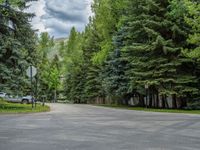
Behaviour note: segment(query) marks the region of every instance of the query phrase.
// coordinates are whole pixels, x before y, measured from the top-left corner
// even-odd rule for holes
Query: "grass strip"
[[[11,114],[24,113],[33,113],[42,112],[46,112],[50,111],[50,107],[45,105],[44,108],[41,104],[37,104],[36,108],[34,109],[32,109],[32,105],[30,104],[25,104],[13,103],[9,103],[2,100],[0,100],[0,114],[6,114],[13,113]]]
[[[133,110],[140,111],[155,112],[170,113],[177,113],[192,114],[200,114],[200,110],[191,110],[175,109],[163,109],[151,108],[137,107],[127,106],[121,105],[109,104],[111,105],[105,104],[99,104],[101,105],[96,105],[94,106],[99,106],[112,108],[121,109]]]

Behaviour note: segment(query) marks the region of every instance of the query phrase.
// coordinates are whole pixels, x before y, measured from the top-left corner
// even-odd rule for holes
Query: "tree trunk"
[[[155,109],[156,105],[156,94],[154,90],[152,96],[153,102],[153,106]]]
[[[125,100],[124,101],[126,106],[130,105],[129,104],[129,98],[125,98]]]
[[[105,97],[101,98],[103,99],[103,104],[107,104],[106,103]]]
[[[178,97],[180,98],[178,98],[179,106],[178,108],[183,109],[185,107],[187,107],[187,99],[185,98]]]
[[[162,95],[162,108],[164,109],[166,107],[165,104],[165,97],[166,96]]]
[[[139,106],[144,107],[145,107],[144,96],[143,96],[139,94],[138,93],[139,101]]]
[[[149,107],[152,108],[152,104],[153,100],[152,97],[152,93],[149,93]]]
[[[156,106],[154,107],[159,108],[159,94],[157,90],[156,95]]]
[[[165,95],[165,100],[164,98],[165,102],[166,108],[169,109],[169,105],[167,99],[167,95]]]
[[[177,109],[177,98],[175,94],[173,95],[172,96],[172,107],[173,109]]]

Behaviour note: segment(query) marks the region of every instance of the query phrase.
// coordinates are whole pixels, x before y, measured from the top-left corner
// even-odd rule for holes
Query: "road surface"
[[[0,150],[200,150],[200,115],[169,114],[161,113],[157,113],[115,109],[84,105],[50,104],[52,111],[47,113],[19,115],[0,115]]]

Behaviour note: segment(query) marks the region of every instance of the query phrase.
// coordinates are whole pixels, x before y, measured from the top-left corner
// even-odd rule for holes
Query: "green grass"
[[[98,106],[107,107],[119,109],[125,109],[130,110],[143,111],[152,112],[156,112],[171,113],[178,113],[193,114],[200,114],[200,110],[190,110],[174,109],[163,109],[149,108],[137,107],[133,107],[121,105],[112,105],[114,104],[109,105],[105,104],[106,105],[102,104],[104,105],[95,105]]]
[[[24,113],[30,113],[45,112],[50,111],[50,110],[49,106],[46,106],[45,104],[44,108],[42,105],[38,104],[37,105],[36,109],[32,109],[32,105],[30,104],[26,104],[10,103],[6,102],[0,99],[0,114],[8,114],[13,113],[11,114]]]

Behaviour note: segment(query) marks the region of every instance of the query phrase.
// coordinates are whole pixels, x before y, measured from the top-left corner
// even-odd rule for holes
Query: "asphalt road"
[[[50,104],[52,109],[52,111],[48,113],[22,115],[0,115],[0,150],[200,150],[200,115],[169,114],[161,113],[152,113],[136,111],[113,109],[93,106],[83,105]]]

